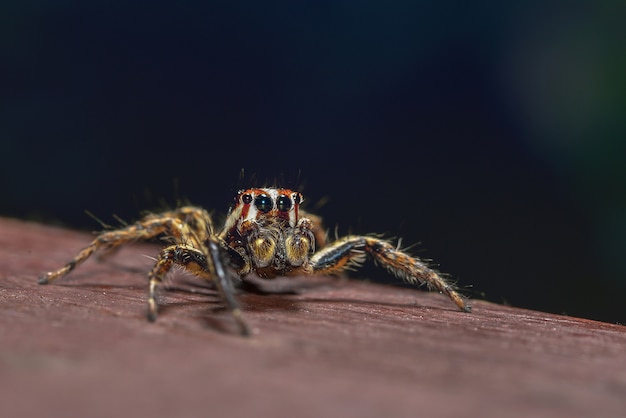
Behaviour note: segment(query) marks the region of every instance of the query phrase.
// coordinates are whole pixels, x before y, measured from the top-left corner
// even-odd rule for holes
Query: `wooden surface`
[[[283,280],[268,284],[269,295],[246,293],[238,296],[254,334],[250,339],[238,336],[233,322],[211,289],[180,274],[172,279],[170,291],[162,293],[162,308],[156,324],[145,321],[147,273],[159,248],[147,244],[130,246],[104,261],[90,260],[62,281],[46,286],[37,286],[37,276],[64,263],[93,238],[87,234],[0,218],[0,417],[108,417],[115,416],[178,417],[219,416],[258,417],[441,417],[456,416],[611,417],[626,416],[626,327],[473,301],[473,313],[460,313],[446,297],[422,291],[327,278]]]

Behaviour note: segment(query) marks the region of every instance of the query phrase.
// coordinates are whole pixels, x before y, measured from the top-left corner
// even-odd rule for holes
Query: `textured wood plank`
[[[184,276],[173,277],[170,291],[163,294],[161,312],[156,324],[145,321],[146,274],[158,249],[150,245],[134,245],[101,262],[90,260],[62,281],[46,286],[36,285],[38,274],[59,267],[92,239],[88,234],[0,218],[0,416],[22,417],[113,416],[189,417],[201,415],[290,417],[349,416],[372,417],[455,416],[623,416],[626,406],[626,327],[576,318],[553,315],[474,301],[472,314],[458,312],[446,297],[427,292],[328,278],[282,280],[268,283],[269,296],[251,293],[238,295],[254,334],[250,339],[237,336],[235,325],[211,289]]]

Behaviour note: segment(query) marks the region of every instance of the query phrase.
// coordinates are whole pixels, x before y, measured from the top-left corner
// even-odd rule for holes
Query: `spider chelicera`
[[[39,284],[46,284],[66,275],[100,249],[112,249],[129,242],[149,239],[162,235],[171,237],[174,243],[161,250],[156,263],[149,273],[148,319],[153,322],[157,316],[156,294],[158,286],[173,266],[178,265],[195,275],[214,282],[226,306],[237,322],[241,334],[249,335],[250,331],[234,296],[234,283],[252,272],[265,279],[279,276],[336,274],[349,267],[360,265],[367,256],[407,283],[423,284],[448,296],[460,310],[468,312],[472,309],[452,284],[418,258],[410,255],[383,239],[373,236],[348,235],[328,244],[317,217],[301,210],[302,195],[297,191],[279,188],[255,188],[238,191],[222,230],[216,230],[207,211],[201,208],[188,206],[158,214],[151,214],[132,224],[119,229],[103,232],[62,268],[45,274],[39,279]]]

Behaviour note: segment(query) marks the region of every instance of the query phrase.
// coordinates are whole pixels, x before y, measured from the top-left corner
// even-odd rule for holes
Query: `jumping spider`
[[[319,219],[301,210],[302,195],[298,192],[280,188],[257,188],[238,191],[221,232],[216,231],[207,210],[190,206],[158,214],[151,214],[135,223],[119,229],[103,232],[61,269],[44,274],[39,280],[39,284],[46,284],[66,275],[100,249],[112,249],[132,241],[149,239],[162,235],[170,236],[175,243],[161,250],[156,263],[149,273],[148,319],[153,322],[157,316],[156,292],[158,286],[175,263],[195,275],[214,282],[227,308],[233,314],[242,335],[249,335],[250,331],[234,296],[233,283],[252,272],[263,278],[294,275],[321,275],[337,273],[348,267],[359,265],[368,255],[393,274],[409,283],[424,284],[445,294],[463,311],[470,312],[470,307],[452,285],[418,258],[411,256],[384,240],[373,236],[349,235],[326,245],[326,237],[319,225],[313,221]]]

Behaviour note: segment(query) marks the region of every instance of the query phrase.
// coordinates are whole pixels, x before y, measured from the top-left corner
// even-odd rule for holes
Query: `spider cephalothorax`
[[[239,192],[231,209],[223,230],[219,235],[229,248],[234,249],[241,257],[240,274],[246,274],[253,270],[261,277],[271,277],[305,271],[308,267],[307,260],[316,247],[312,221],[307,217],[300,218],[299,206],[302,201],[302,194],[286,189],[274,189],[266,188],[243,190]]]
[[[410,255],[385,240],[372,236],[349,235],[326,245],[326,237],[320,225],[319,218],[301,210],[302,195],[298,192],[279,188],[257,188],[239,191],[221,231],[216,232],[208,212],[200,208],[188,206],[159,214],[152,214],[131,225],[115,230],[103,232],[66,265],[41,277],[39,283],[46,284],[67,274],[100,248],[111,249],[131,241],[149,239],[165,234],[173,239],[173,244],[161,250],[157,262],[149,274],[148,318],[155,321],[157,314],[156,290],[173,265],[178,265],[198,276],[214,282],[226,305],[238,322],[242,335],[250,334],[234,296],[233,283],[251,273],[267,278],[278,276],[304,274],[335,274],[350,266],[359,265],[367,255],[396,276],[409,283],[424,284],[447,295],[462,311],[471,311],[464,299],[448,281],[418,258]]]

